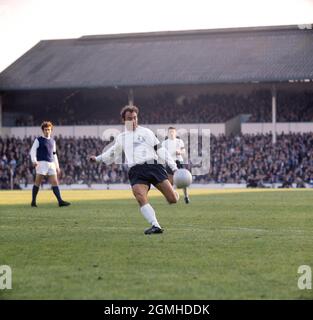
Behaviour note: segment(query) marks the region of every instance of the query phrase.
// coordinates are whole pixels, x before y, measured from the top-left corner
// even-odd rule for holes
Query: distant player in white
[[[164,195],[169,204],[177,203],[179,197],[178,193],[174,190],[169,180],[164,167],[160,162],[166,162],[174,172],[177,170],[177,166],[173,159],[169,156],[168,152],[162,147],[159,141],[150,129],[138,126],[138,117],[139,109],[135,106],[126,106],[121,111],[121,115],[122,121],[125,125],[125,131],[120,134],[116,137],[115,142],[111,147],[99,156],[89,155],[90,161],[111,163],[113,159],[119,156],[124,152],[129,169],[128,175],[132,188],[133,193],[140,207],[140,210],[145,219],[151,224],[151,227],[145,230],[144,234],[151,234],[162,233],[163,231],[156,217],[155,212],[148,200],[148,193],[152,184]]]
[[[62,200],[58,184],[57,174],[59,173],[59,165],[58,158],[56,152],[56,145],[55,141],[51,136],[53,128],[53,124],[49,121],[44,121],[41,126],[43,134],[42,136],[36,138],[32,146],[30,153],[32,163],[36,170],[36,174],[35,181],[32,191],[32,199],[31,206],[37,208],[36,199],[42,179],[46,176],[50,177],[49,178],[49,182],[51,183],[53,192],[57,199],[60,207],[67,206],[71,203]]]
[[[176,163],[178,168],[183,168],[183,155],[186,153],[185,148],[183,140],[179,138],[177,138],[177,132],[175,127],[169,127],[168,130],[168,138],[166,139],[162,142],[162,146],[167,149],[170,155]],[[174,174],[170,167],[166,166],[166,172],[167,170],[169,180],[173,186],[173,174]],[[187,188],[183,188],[184,194],[184,200],[187,205],[190,201],[187,190]]]

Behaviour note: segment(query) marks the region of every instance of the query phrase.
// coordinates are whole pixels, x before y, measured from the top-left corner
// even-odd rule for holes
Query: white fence
[[[276,123],[276,131],[278,134],[285,133],[291,133],[289,132],[298,133],[313,132],[313,122],[295,122],[297,123],[292,122],[288,123]],[[244,134],[264,134],[269,133],[273,131],[273,124],[271,123],[244,123],[242,124],[241,125],[241,133]]]
[[[116,130],[123,131],[123,125],[90,125],[88,126],[56,126],[54,130],[54,135],[61,135],[64,137],[81,137],[85,136],[90,137],[102,137],[103,133],[107,130]],[[165,124],[143,125],[149,128],[156,133],[158,129],[166,129],[170,126],[174,126],[178,129],[210,129],[211,133],[215,135],[225,134],[225,124],[200,124],[194,123],[190,124]],[[26,136],[36,136],[41,135],[41,130],[39,126],[37,127],[3,127],[1,135],[6,136],[13,136],[22,138]]]
[[[55,135],[61,135],[65,137],[81,137],[85,136],[90,137],[102,137],[104,132],[107,130],[117,130],[122,131],[123,129],[122,125],[108,125],[104,126],[98,125],[90,126],[56,126],[54,132]],[[197,124],[194,123],[190,124],[165,124],[143,125],[149,128],[156,133],[158,129],[166,129],[170,126],[174,126],[178,129],[210,129],[211,134],[215,135],[226,134],[226,124],[203,124],[205,123]],[[297,122],[295,123],[291,122],[289,123],[277,123],[276,126],[277,133],[285,133],[294,132],[296,133],[313,132],[313,122]],[[36,136],[41,135],[40,127],[2,127],[1,136],[13,136],[22,138],[26,136]],[[263,134],[272,132],[273,128],[272,123],[241,123],[241,133],[246,134]]]
[[[104,184],[92,184],[90,187],[86,184],[73,184],[71,185],[61,184],[60,187],[61,190],[131,190],[130,184],[108,184],[102,183]],[[213,190],[226,189],[261,189],[259,188],[247,188],[247,185],[244,183],[239,184],[231,183],[223,184],[225,183],[207,183],[209,184],[204,183],[202,184],[197,183],[190,185],[189,189],[209,189]],[[269,189],[276,189],[281,187],[282,183],[274,183],[276,184],[265,183],[264,186]],[[23,184],[19,186],[24,190],[32,190],[32,184],[29,184],[26,188]],[[42,189],[47,190],[51,190],[51,186],[48,184],[44,184]],[[306,188],[313,188],[313,184],[309,184],[305,184]],[[292,184],[292,188],[296,188],[296,183]],[[152,184],[151,189],[156,189]]]

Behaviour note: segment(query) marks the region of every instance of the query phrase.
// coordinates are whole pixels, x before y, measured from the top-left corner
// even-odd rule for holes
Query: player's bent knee
[[[175,194],[173,195],[167,199],[170,205],[171,204],[176,204],[178,202],[179,196],[175,196],[177,195]]]
[[[176,198],[173,198],[167,202],[169,202],[169,204],[176,204],[177,203],[177,199]]]

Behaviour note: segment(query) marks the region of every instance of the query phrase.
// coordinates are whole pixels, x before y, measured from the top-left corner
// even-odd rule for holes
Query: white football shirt
[[[177,160],[181,162],[183,162],[183,158],[182,155],[177,155],[176,152],[178,149],[180,152],[183,147],[184,149],[184,144],[183,140],[178,138],[172,139],[168,138],[162,142],[162,146],[167,149],[173,160]]]
[[[100,155],[96,157],[96,161],[100,161],[107,162],[111,161],[113,157],[116,158],[124,151],[127,163],[129,167],[146,162],[153,160],[158,160],[158,156],[155,150],[154,151],[154,146],[160,143],[154,134],[150,129],[139,126],[133,131],[125,130],[116,137],[115,142],[109,149]]]

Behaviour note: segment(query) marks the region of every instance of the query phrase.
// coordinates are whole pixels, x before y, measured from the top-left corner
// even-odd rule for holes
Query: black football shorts
[[[130,182],[132,186],[136,184],[145,184],[149,186],[150,189],[151,184],[156,185],[161,182],[167,179],[168,179],[167,173],[163,165],[155,163],[156,164],[143,163],[145,164],[138,164],[130,168],[128,175]]]

